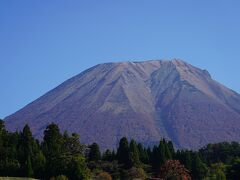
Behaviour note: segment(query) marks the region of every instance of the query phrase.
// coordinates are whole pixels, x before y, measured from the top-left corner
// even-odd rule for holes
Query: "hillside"
[[[61,129],[79,133],[83,143],[88,143],[97,142],[103,149],[115,147],[121,137],[125,136],[129,138],[133,138],[148,145],[158,142],[161,137],[172,140],[177,148],[198,148],[203,146],[208,143],[224,141],[240,141],[240,95],[217,82],[213,80],[208,72],[200,69],[180,60],[164,61],[157,60],[155,61],[107,63],[95,66],[66,81],[57,87],[15,113],[5,118],[7,129],[12,131],[17,130],[21,130],[27,122],[32,130],[34,135],[41,138],[43,131],[48,124],[52,122],[57,123]]]

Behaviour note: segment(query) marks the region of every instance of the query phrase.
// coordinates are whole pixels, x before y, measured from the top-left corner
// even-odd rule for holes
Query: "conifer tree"
[[[120,140],[119,145],[117,152],[117,159],[119,163],[124,165],[124,168],[130,168],[131,164],[130,163],[130,155],[128,141],[126,137],[124,137]]]
[[[97,143],[93,143],[90,147],[90,150],[88,158],[89,158],[89,161],[95,161],[96,162],[100,160],[101,156],[101,155],[98,144]]]
[[[193,178],[197,180],[200,180],[207,176],[208,170],[206,164],[203,163],[200,158],[198,154],[199,153],[195,153],[193,157],[192,168],[192,172],[191,170]]]
[[[155,146],[154,145],[151,155],[151,164],[153,172],[158,173],[159,169],[161,166],[161,160],[160,151],[159,147]]]
[[[143,147],[141,143],[138,143],[137,147],[138,149],[139,154],[139,158],[141,162],[146,164],[149,163],[149,159],[147,150],[144,148]]]
[[[172,141],[168,141],[167,144],[168,147],[172,157],[172,159],[175,153],[174,147]]]
[[[160,157],[160,165],[161,165],[167,160],[166,153],[166,146],[164,141],[166,141],[164,139],[160,141],[158,148],[159,150],[157,151],[161,154],[157,155]]]
[[[63,148],[63,138],[60,132],[59,128],[56,124],[52,123],[53,124],[48,125],[45,131],[44,130],[43,147],[43,152],[46,158],[46,169],[47,171],[46,176],[49,177],[53,177],[59,175],[63,168],[62,167],[63,163],[64,164],[61,160],[61,156]]]
[[[129,166],[134,167],[138,167],[140,165],[139,154],[136,142],[133,140],[131,140],[130,145],[130,150],[129,148],[130,154],[130,161],[131,165]]]
[[[27,125],[25,125],[23,129],[23,132],[21,133],[19,146],[20,156],[21,167],[22,171],[21,171],[23,176],[28,177],[32,177],[33,175],[32,160],[31,156],[32,158],[34,154],[33,153],[34,139],[33,139],[31,131],[29,126]]]
[[[112,162],[110,161],[114,161],[113,160],[112,152],[108,149],[103,153],[102,160]]]

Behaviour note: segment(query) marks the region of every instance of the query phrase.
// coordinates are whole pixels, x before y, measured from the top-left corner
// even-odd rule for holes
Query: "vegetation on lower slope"
[[[37,180],[32,178],[18,177],[0,177],[0,180]]]
[[[159,143],[152,147],[144,147],[142,144],[124,137],[120,140],[119,145],[116,151],[108,149],[101,154],[98,144],[94,143],[90,145],[81,144],[79,140],[79,135],[73,133],[70,136],[67,132],[61,133],[57,125],[53,124],[48,125],[44,132],[43,141],[41,142],[33,138],[30,128],[27,124],[21,132],[17,132],[11,133],[7,131],[4,126],[4,121],[0,121],[0,176],[5,177],[9,176],[14,177],[30,177],[40,179],[48,179],[57,180],[70,179],[74,180],[83,179],[139,179],[149,179],[153,178],[170,179],[202,179],[209,180],[236,179],[240,179],[240,144],[236,142],[228,143],[226,142],[214,144],[210,144],[198,151],[182,150],[175,150],[171,141],[161,139]],[[7,178],[11,180],[15,178]]]

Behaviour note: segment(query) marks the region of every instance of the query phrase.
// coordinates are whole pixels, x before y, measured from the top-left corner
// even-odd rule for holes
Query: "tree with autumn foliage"
[[[168,160],[161,166],[160,170],[159,177],[165,180],[175,179],[176,180],[190,180],[191,178],[187,169],[177,160]]]

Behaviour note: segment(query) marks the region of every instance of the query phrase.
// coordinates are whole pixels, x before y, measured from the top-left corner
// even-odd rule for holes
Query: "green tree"
[[[227,172],[227,179],[240,179],[240,158],[237,158],[232,161],[230,166],[228,167]]]
[[[111,162],[112,160],[113,162],[114,158],[112,152],[108,149],[103,153],[102,160]]]
[[[1,162],[0,164],[2,164],[4,160],[6,155],[5,152],[4,143],[4,139],[6,135],[5,124],[4,126],[4,121],[0,119],[0,162]]]
[[[80,136],[78,134],[74,133],[73,132],[71,136],[68,135],[67,131],[64,132],[63,141],[63,145],[64,151],[66,151],[70,153],[70,154],[74,156],[75,155],[82,154],[83,152],[83,145],[80,144]]]
[[[214,163],[216,164],[211,164],[210,171],[210,179],[213,180],[226,180],[226,177],[224,173],[225,169],[225,165],[222,163]]]
[[[124,168],[130,168],[131,166],[130,159],[130,155],[128,141],[126,137],[125,137],[121,138],[121,139],[119,143],[119,146],[117,150],[117,159],[119,163],[124,165]]]
[[[27,159],[26,163],[26,167],[25,172],[26,170],[25,174],[26,172],[25,176],[28,177],[33,177],[33,173],[34,175],[33,170],[30,156],[28,156]]]
[[[167,144],[169,150],[171,155],[171,159],[175,153],[174,147],[172,141],[168,141]]]
[[[138,149],[139,154],[139,158],[141,162],[146,164],[149,163],[149,158],[147,150],[144,148],[143,147],[141,143],[138,143],[137,147]]]
[[[194,179],[199,180],[203,179],[203,178],[207,177],[208,173],[208,169],[205,163],[204,164],[197,153],[195,153],[193,157],[192,168],[192,175]]]
[[[93,143],[90,147],[90,151],[88,157],[89,161],[93,161],[97,162],[101,159],[101,155],[98,144],[97,143]]]
[[[44,178],[45,168],[46,163],[46,159],[44,155],[40,149],[34,156],[33,159],[33,165],[34,173],[35,177],[43,179]]]
[[[33,153],[34,139],[31,132],[30,127],[27,125],[25,125],[22,132],[20,136],[19,147],[20,156],[21,170],[23,176],[28,177],[33,177],[34,172],[33,174],[32,162],[32,158],[34,154]]]
[[[161,166],[161,160],[160,151],[158,147],[156,146],[154,146],[151,154],[151,163],[152,169],[155,174],[158,173],[159,170]]]
[[[67,165],[67,164],[65,161],[64,163],[61,157],[62,157],[63,143],[63,138],[60,132],[59,128],[56,124],[52,123],[46,127],[46,129],[44,132],[44,136],[42,146],[44,155],[46,158],[46,175],[48,178],[63,174],[65,174],[61,172],[67,169],[62,167]]]
[[[131,140],[130,145],[129,152],[130,150],[130,166],[133,167],[139,167],[140,165],[139,154],[136,142],[133,140]]]
[[[68,174],[69,179],[80,180],[90,179],[91,175],[90,170],[87,168],[84,157],[80,155],[78,156],[76,156],[72,158],[71,162],[70,162],[68,167],[69,171],[67,174]]]

